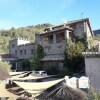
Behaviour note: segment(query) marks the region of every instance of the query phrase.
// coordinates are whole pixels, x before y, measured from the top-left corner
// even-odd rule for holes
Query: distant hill
[[[18,38],[16,37],[21,38],[26,38],[33,42],[34,42],[35,38],[35,33],[42,33],[43,32],[45,28],[52,26],[54,25],[47,23],[43,24],[39,24],[34,26],[35,25],[24,27],[20,27],[16,29],[13,27],[11,29],[7,30],[1,30],[0,33],[0,54],[7,53],[8,53],[8,48],[7,48],[9,43],[9,39],[10,40],[13,38]]]
[[[93,31],[94,35],[100,34],[100,29],[96,30]]]
[[[94,35],[94,40],[98,40],[96,41],[100,42],[100,29],[95,30],[93,31]]]

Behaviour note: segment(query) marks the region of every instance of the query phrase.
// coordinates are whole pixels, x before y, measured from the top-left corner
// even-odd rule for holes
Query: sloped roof
[[[5,69],[0,65],[0,80],[5,80],[9,78],[11,78],[11,77]]]
[[[8,91],[7,91],[5,87],[6,81],[2,81],[0,84],[0,97],[12,97],[17,98],[20,97],[16,95]],[[11,100],[16,100],[14,99],[13,99]]]
[[[13,75],[11,79],[14,80],[27,80],[40,79],[46,78],[48,77],[40,76],[33,76],[29,75],[29,76],[21,78],[17,77],[13,77]]]
[[[72,21],[67,22],[67,24],[72,24],[84,21],[89,21],[89,18],[83,18],[85,19],[81,19]]]
[[[64,60],[64,56],[62,55],[46,55],[45,57],[40,60],[43,61],[58,61],[56,60],[63,61]]]
[[[64,30],[68,30],[72,31],[73,29],[67,26],[62,25],[60,25],[65,27],[56,26],[59,27],[59,28],[48,31],[41,34],[39,35],[46,35],[47,33],[50,34],[56,32],[58,32]],[[55,28],[56,28],[56,27],[55,26]]]
[[[91,32],[92,37],[93,35],[92,29],[90,23],[89,18],[85,18],[83,19],[82,19],[70,21],[67,22],[62,24],[51,27],[51,29],[49,31],[45,32],[42,34],[40,35],[44,35],[48,33],[48,34],[53,32],[63,30],[61,29],[66,30],[66,29],[72,31],[73,30],[70,26],[75,24],[78,23],[83,22],[87,22],[88,25]],[[44,30],[46,30],[50,29],[48,28],[46,29]]]
[[[16,56],[11,54],[0,54],[0,57],[3,58],[16,58]]]
[[[57,80],[45,82],[37,82],[33,83],[29,82],[20,82],[14,81],[16,84],[24,89],[28,92],[30,93],[35,97],[37,95],[38,95],[45,90],[57,84],[58,83],[63,81],[65,79],[59,79]]]
[[[27,76],[28,73],[31,73],[29,72],[25,72],[27,73],[22,73],[11,77],[14,79],[19,78],[24,78],[22,77]]]
[[[52,27],[53,29],[59,27],[61,27],[65,25],[69,25],[77,23],[84,21],[88,21],[90,19],[88,18],[84,18],[86,19],[81,19],[77,20],[69,21],[65,23],[58,25]],[[48,29],[47,27],[46,29]]]
[[[13,76],[19,75],[24,73],[26,72],[9,72],[10,75]]]
[[[21,81],[26,80],[32,80],[43,79],[53,77],[58,76],[56,75],[48,75],[50,76],[46,75],[48,76],[38,75],[31,75],[21,78],[12,76],[12,78],[9,78],[15,81],[16,80],[23,80]]]
[[[62,85],[54,89],[50,92],[48,93],[49,92],[45,92],[37,97],[38,99],[39,97],[39,100],[43,99],[44,100],[86,100],[86,93],[85,93],[82,91],[78,89],[74,89],[69,87],[65,84]]]

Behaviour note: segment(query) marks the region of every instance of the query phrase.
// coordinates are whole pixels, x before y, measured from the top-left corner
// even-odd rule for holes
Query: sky
[[[76,20],[84,18],[89,18],[91,24],[92,30],[100,29],[100,0],[0,0],[0,29],[10,29],[12,27],[18,28],[19,27],[25,27],[25,26],[41,24],[46,23],[50,23],[56,25],[61,24],[65,22]]]

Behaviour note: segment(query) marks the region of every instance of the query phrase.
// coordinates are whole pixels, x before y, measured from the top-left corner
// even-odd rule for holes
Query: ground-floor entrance
[[[49,72],[52,71],[50,72],[56,71],[60,71],[60,72],[64,70],[63,65],[64,62],[62,61],[44,61],[42,62],[44,69],[45,70]]]
[[[27,62],[27,61],[22,60],[18,60],[16,61],[10,62],[11,66],[11,70],[16,71],[28,71],[29,69]]]
[[[21,66],[19,61],[12,61],[14,62],[10,62],[11,66],[11,70],[14,71],[18,71],[22,70]]]

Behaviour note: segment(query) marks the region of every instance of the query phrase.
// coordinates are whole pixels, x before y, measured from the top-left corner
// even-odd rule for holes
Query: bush
[[[56,75],[60,73],[59,69],[58,71],[57,68],[52,67],[49,69],[45,71],[50,75]]]
[[[84,44],[81,42],[80,41],[76,42],[68,41],[67,44],[65,52],[65,59],[64,64],[67,74],[69,74],[69,75],[74,72],[78,71],[78,72],[83,70],[84,68],[84,58],[82,54],[83,51],[84,53],[85,48]]]
[[[0,67],[2,67],[8,72],[12,71],[11,70],[9,63],[5,61],[6,62],[0,61],[0,65],[2,65]]]
[[[88,95],[88,100],[100,100],[100,90],[98,90],[92,87],[90,87]]]
[[[31,59],[29,60],[29,64],[30,70],[36,70],[34,71],[42,70],[42,67],[38,59],[36,58]]]
[[[35,71],[42,70],[43,69],[43,65],[42,67],[40,60],[44,57],[45,53],[44,55],[44,50],[42,46],[39,44],[38,43],[36,53],[36,57],[29,60],[30,71],[31,70],[37,70]]]

